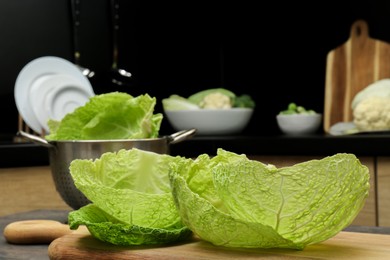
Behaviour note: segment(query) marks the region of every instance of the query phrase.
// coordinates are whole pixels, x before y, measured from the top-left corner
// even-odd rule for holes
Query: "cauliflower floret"
[[[386,78],[377,81],[369,85],[355,95],[354,99],[352,101],[351,105],[352,109],[356,109],[355,108],[361,101],[365,99],[373,96],[390,98],[390,79]]]
[[[363,131],[388,130],[390,129],[390,98],[386,97],[379,97],[373,96],[365,99],[358,103],[353,111],[353,121],[356,126],[358,130]]]
[[[232,108],[232,105],[230,97],[221,93],[217,92],[216,92],[205,96],[201,102],[200,102],[199,106],[206,109],[228,109]]]

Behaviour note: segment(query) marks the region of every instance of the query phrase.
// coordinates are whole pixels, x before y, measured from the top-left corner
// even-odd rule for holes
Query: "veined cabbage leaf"
[[[287,167],[279,168],[249,159],[245,156],[219,149],[214,157],[203,154],[194,159],[189,159],[134,149],[128,151],[122,150],[116,153],[107,153],[95,160],[75,160],[71,163],[70,170],[76,185],[93,203],[69,214],[69,223],[73,229],[82,224],[87,225],[93,235],[102,240],[117,244],[158,243],[170,242],[188,237],[192,230],[198,237],[216,245],[230,247],[263,248],[288,248],[301,250],[307,246],[329,239],[351,223],[364,205],[369,189],[369,171],[353,154],[341,153],[318,160],[312,160]]]
[[[132,245],[142,245],[165,244],[178,241],[184,241],[191,237],[192,233],[186,226],[181,226],[176,229],[165,229],[145,227],[137,225],[125,223],[118,220],[93,204],[89,204],[75,211],[70,212],[68,218],[71,229],[77,229],[80,225],[84,225],[88,227],[88,229],[92,236],[102,241],[117,245],[121,245],[125,246]]]
[[[98,140],[121,139],[131,139],[154,138],[158,136],[163,116],[161,113],[153,114],[156,103],[156,98],[152,98],[147,94],[134,97],[126,93],[116,92],[112,92],[91,97],[89,101],[84,105],[75,109],[72,113],[68,113],[61,121],[49,120],[48,125],[50,129],[50,134],[45,136],[46,140]]]
[[[71,228],[76,229],[78,225],[85,224],[94,236],[102,240],[117,244],[149,244],[166,243],[187,237],[192,233],[182,222],[174,203],[168,176],[171,162],[175,160],[190,160],[180,157],[175,158],[169,155],[134,149],[104,153],[99,159],[93,160],[77,159],[72,161],[70,165],[70,171],[76,187],[92,202],[93,207],[87,205],[69,214],[69,223]],[[120,239],[119,236],[130,237],[126,240]],[[102,211],[104,216],[100,218],[98,216]],[[109,237],[119,237],[116,241]]]
[[[302,249],[306,246],[326,240],[335,235],[352,222],[363,206],[369,190],[369,170],[352,154],[341,153],[318,160],[312,160],[279,169],[272,165],[267,165],[255,160],[250,160],[244,155],[239,155],[218,148],[217,155],[212,158],[204,154],[192,161],[176,161],[172,166],[170,177],[174,198],[182,220],[191,230],[201,238],[216,245],[231,247],[264,248],[283,248]]]

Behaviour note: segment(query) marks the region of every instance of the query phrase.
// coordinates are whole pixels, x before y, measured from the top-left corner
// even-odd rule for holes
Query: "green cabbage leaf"
[[[70,171],[76,187],[91,201],[93,206],[87,205],[69,214],[69,226],[74,229],[82,224],[86,225],[93,235],[102,240],[117,244],[151,244],[166,243],[187,237],[191,232],[182,222],[175,205],[169,182],[168,174],[172,160],[189,160],[181,157],[176,158],[168,155],[144,151],[134,148],[130,150],[122,150],[115,152],[104,153],[99,159],[93,160],[76,159],[71,162]],[[101,220],[97,215],[102,215]],[[98,211],[105,214],[97,214]],[[112,239],[117,236],[117,240]],[[132,237],[127,239],[124,237]]]
[[[68,218],[71,229],[77,229],[80,225],[84,225],[88,227],[88,229],[92,236],[102,241],[117,245],[127,246],[130,245],[153,245],[166,244],[181,241],[186,241],[191,237],[192,233],[187,227],[183,226],[179,227],[176,229],[165,229],[145,227],[137,225],[125,223],[118,220],[93,204],[90,204],[79,209],[79,210],[70,212]]]
[[[69,113],[60,121],[49,119],[48,125],[51,133],[45,136],[46,140],[98,140],[121,139],[131,139],[154,138],[158,136],[163,116],[161,113],[154,114],[154,110],[156,103],[156,98],[152,98],[147,94],[134,97],[126,93],[116,92],[112,92],[91,97],[89,101],[84,105],[75,109],[72,113]]]
[[[216,245],[230,247],[263,248],[288,248],[301,250],[307,245],[321,242],[330,238],[335,235],[352,222],[363,206],[368,195],[369,187],[369,170],[352,154],[341,153],[318,160],[313,160],[282,168],[264,164],[258,161],[248,159],[245,155],[239,155],[222,149],[218,149],[217,155],[212,158],[204,154],[192,161],[176,161],[169,175],[176,204],[183,222],[199,237]]]
[[[164,110],[197,110],[201,108],[196,104],[181,96],[174,94],[166,98],[162,99],[162,103]]]
[[[92,234],[101,240],[120,245],[155,244],[167,243],[189,238],[192,232],[202,239],[218,246],[249,248],[287,248],[301,250],[311,244],[319,243],[332,237],[351,224],[364,205],[369,191],[369,171],[354,154],[341,153],[318,160],[312,160],[282,168],[249,159],[244,154],[240,155],[220,149],[214,157],[203,154],[194,159],[155,153],[134,148],[130,150],[121,150],[115,153],[106,153],[96,160],[73,160],[70,166],[70,171],[77,188],[83,192],[92,203],[68,214],[70,227],[74,229],[81,225],[86,225]]]

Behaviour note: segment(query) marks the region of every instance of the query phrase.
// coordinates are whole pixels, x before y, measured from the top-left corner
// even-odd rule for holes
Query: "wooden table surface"
[[[0,216],[4,216],[24,212],[42,209],[63,210],[69,210],[71,209],[62,199],[60,195],[57,191],[52,176],[50,166],[32,166],[29,167],[0,168]]]
[[[16,260],[21,259],[38,260],[42,260],[49,259],[48,252],[48,245],[14,245],[7,243],[3,235],[0,235],[0,260],[7,260],[11,259]],[[59,221],[63,223],[67,223],[67,216],[69,211],[65,210],[35,210],[26,212],[9,215],[4,216],[0,217],[0,230],[3,231],[5,226],[12,222],[21,220],[40,219],[47,219]],[[349,231],[353,231],[367,233],[386,234],[390,234],[390,227],[375,227],[355,226],[351,226],[344,230]]]

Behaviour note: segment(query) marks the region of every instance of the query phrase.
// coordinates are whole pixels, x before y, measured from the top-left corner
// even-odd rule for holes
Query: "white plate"
[[[85,93],[90,93],[92,97],[94,94],[93,89],[89,81],[75,65],[67,60],[62,58],[51,56],[44,56],[31,61],[23,67],[17,77],[15,84],[14,95],[17,108],[19,113],[27,125],[33,130],[38,133],[42,133],[42,130],[46,128],[46,124],[41,125],[40,121],[34,111],[32,104],[38,104],[33,100],[42,93],[35,92],[35,89],[40,89],[40,84],[43,84],[54,76],[57,76],[58,74],[71,76],[79,81],[78,87],[81,87]],[[40,116],[43,121],[43,116]],[[37,107],[35,110],[39,110]]]
[[[49,119],[60,120],[67,114],[74,111],[78,107],[84,105],[94,93],[83,87],[78,79],[69,75],[57,74],[59,75],[52,75],[39,78],[38,84],[34,84],[30,89],[30,100],[35,114],[40,124],[46,133],[50,133],[49,128],[47,123]]]

